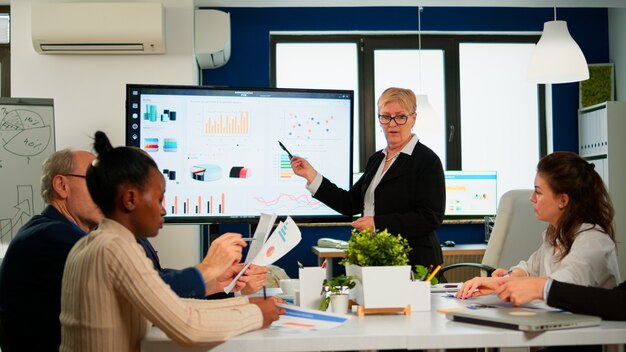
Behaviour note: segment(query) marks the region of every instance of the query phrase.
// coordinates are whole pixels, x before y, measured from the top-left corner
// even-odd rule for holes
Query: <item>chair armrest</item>
[[[446,266],[441,268],[440,273],[441,274],[442,274],[447,271],[452,269],[464,267],[471,267],[478,268],[478,269],[486,271],[488,276],[492,276],[490,275],[497,269],[490,266],[479,263],[474,263],[469,262],[465,263],[457,263],[449,265]]]

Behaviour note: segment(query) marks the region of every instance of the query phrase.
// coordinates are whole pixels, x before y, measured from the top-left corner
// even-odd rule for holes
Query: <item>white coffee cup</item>
[[[294,296],[295,290],[299,290],[299,279],[281,279],[279,284],[282,291],[284,295],[289,296]]]

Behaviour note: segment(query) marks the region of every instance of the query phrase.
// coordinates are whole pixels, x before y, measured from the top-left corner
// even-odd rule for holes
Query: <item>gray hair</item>
[[[75,167],[74,152],[70,149],[63,149],[50,155],[44,162],[42,166],[41,187],[41,195],[45,203],[50,204],[53,199],[54,199],[55,195],[52,182],[53,183],[54,176],[72,173]]]

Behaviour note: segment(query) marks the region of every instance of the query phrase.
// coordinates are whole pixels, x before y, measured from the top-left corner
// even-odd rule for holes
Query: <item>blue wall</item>
[[[231,58],[223,68],[202,71],[203,84],[249,87],[270,87],[270,31],[417,31],[417,7],[371,7],[355,8],[329,7],[325,8],[218,8],[231,14]],[[429,7],[424,9],[421,26],[423,31],[509,31],[542,32],[544,22],[553,20],[553,8],[527,8]],[[570,32],[583,51],[588,63],[609,63],[608,30],[608,9],[588,8],[558,8],[557,19],[567,21]],[[553,85],[553,136],[554,150],[578,151],[577,117],[578,99],[578,83]],[[303,228],[303,240],[297,249],[277,263],[293,276],[297,269],[291,269],[298,259],[306,266],[316,265],[316,259],[309,248],[321,237],[348,238],[350,228],[336,228]],[[484,241],[483,225],[445,225],[438,232],[441,241],[452,240],[458,243],[475,243]]]

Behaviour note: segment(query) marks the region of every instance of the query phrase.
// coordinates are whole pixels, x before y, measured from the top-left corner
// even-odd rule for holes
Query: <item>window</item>
[[[378,98],[387,87],[395,87],[410,88],[417,94],[425,94],[438,116],[418,116],[414,130],[421,142],[435,151],[445,165],[446,158],[445,137],[445,126],[443,118],[445,114],[444,95],[444,79],[443,60],[444,54],[442,50],[424,50],[420,51],[415,49],[403,50],[380,49],[374,51],[374,96]],[[374,121],[375,129],[375,150],[380,150],[386,146],[386,141],[382,129],[378,123]],[[377,111],[377,101],[374,101],[374,111]]]
[[[526,71],[530,53],[540,37],[525,35],[480,35],[422,34],[422,51],[418,50],[418,35],[308,35],[304,36],[272,35],[272,82],[277,87],[301,87],[351,89],[345,82],[358,83],[354,93],[359,97],[359,105],[355,110],[356,126],[355,142],[360,153],[355,153],[354,173],[361,172],[369,156],[386,145],[377,120],[377,99],[384,89],[391,86],[410,88],[417,94],[426,94],[438,117],[436,121],[418,120],[415,132],[421,141],[436,152],[447,170],[497,170],[499,196],[511,188],[531,188],[536,162],[546,151],[544,86],[529,83],[526,79]],[[336,65],[342,68],[341,74],[328,68]],[[346,50],[337,43],[349,44],[352,49]],[[336,77],[341,77],[340,83],[332,83]],[[288,57],[284,47],[292,48]],[[287,68],[295,64],[295,69]]]
[[[532,188],[536,166],[539,154],[539,124],[537,86],[527,80],[527,67],[534,45],[527,43],[514,44],[462,43],[460,47],[460,61],[461,131],[461,155],[463,170],[498,170],[499,190],[506,190],[522,188]]]
[[[359,118],[358,53],[358,43],[276,43],[274,56],[276,59],[274,79],[274,87],[283,88],[343,89],[355,91],[354,121],[353,131],[354,137],[353,156],[353,170],[359,170],[359,142]]]
[[[5,97],[11,97],[10,90],[10,15],[8,6],[0,6],[0,96]]]

